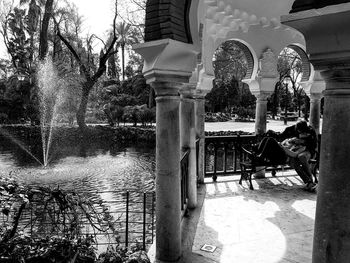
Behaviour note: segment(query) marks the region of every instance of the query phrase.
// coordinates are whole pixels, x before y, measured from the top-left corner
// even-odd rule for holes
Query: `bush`
[[[242,107],[238,107],[240,108],[237,108],[236,112],[235,112],[238,116],[239,119],[254,119],[255,117],[255,109],[246,108]]]
[[[142,124],[142,126],[147,126],[147,124],[151,125],[156,119],[156,115],[155,108],[152,109],[146,108],[139,110],[139,119]]]
[[[216,113],[206,113],[205,120],[207,122],[224,122],[228,121],[232,119],[231,115],[229,113],[225,113],[220,112]]]
[[[116,223],[101,200],[94,199],[72,192],[63,191],[58,188],[52,189],[45,187],[30,187],[25,185],[21,185],[14,180],[9,178],[0,178],[0,210],[4,219],[0,228],[0,262],[9,263],[30,263],[71,262],[83,263],[96,262],[96,250],[94,246],[94,242],[97,234],[103,234],[112,231],[114,239],[118,240],[118,233],[115,227]],[[93,231],[94,235],[90,235],[82,234],[82,229],[86,227],[86,220]],[[29,223],[20,220],[28,217],[29,212],[31,216]]]

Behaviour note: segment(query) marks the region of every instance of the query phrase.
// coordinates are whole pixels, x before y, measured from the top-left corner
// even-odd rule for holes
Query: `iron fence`
[[[64,237],[69,233],[75,235],[69,231],[76,228],[72,225],[79,225],[79,235],[83,236],[88,235],[94,236],[97,247],[103,247],[109,245],[117,245],[127,247],[134,244],[146,251],[153,242],[155,231],[155,192],[149,192],[125,191],[127,192],[105,191],[104,192],[92,193],[90,192],[86,194],[90,205],[89,209],[85,204],[80,206],[79,211],[66,210],[63,214],[64,207],[64,203],[50,202],[44,202],[44,200],[35,200],[24,206],[12,205],[13,213],[2,213],[2,220],[0,228],[5,229],[6,225],[13,224],[15,219],[18,223],[18,230],[26,235],[30,235],[33,239],[49,236],[59,236]],[[94,212],[92,213],[86,213],[85,208]],[[19,209],[22,209],[21,213],[17,213]],[[6,200],[6,202],[10,202],[14,200]],[[0,200],[0,202],[5,202],[5,200]],[[80,196],[84,195],[79,193]]]
[[[252,144],[257,142],[257,137],[254,135],[237,135],[233,136],[211,136],[205,138],[205,177],[212,177],[215,181],[218,175],[226,175],[236,173],[240,171],[240,162],[246,161],[248,157],[242,152],[241,147]]]
[[[240,163],[248,160],[248,156],[242,150],[242,146],[249,149],[251,145],[258,142],[261,137],[254,135],[236,135],[232,136],[209,136],[205,138],[205,177],[212,177],[215,182],[218,175],[229,175],[237,173],[241,171]],[[318,146],[316,159],[319,160],[320,147],[321,141],[321,135],[318,135]],[[275,170],[278,168],[269,168]],[[284,167],[289,169],[289,166]]]

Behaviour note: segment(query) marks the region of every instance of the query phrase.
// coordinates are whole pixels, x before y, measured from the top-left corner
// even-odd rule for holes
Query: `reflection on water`
[[[132,189],[142,191],[149,191],[154,190],[155,150],[153,145],[144,145],[130,146],[112,145],[106,141],[88,141],[82,140],[77,142],[64,145],[57,144],[52,146],[52,150],[49,158],[51,161],[49,167],[45,168],[41,167],[36,161],[17,146],[9,141],[1,140],[0,149],[0,175],[6,175],[10,174],[20,181],[31,184],[49,185],[53,187],[59,185],[61,189],[76,190],[84,192],[121,191]],[[28,146],[29,150],[40,158],[41,149],[40,145],[34,144]]]

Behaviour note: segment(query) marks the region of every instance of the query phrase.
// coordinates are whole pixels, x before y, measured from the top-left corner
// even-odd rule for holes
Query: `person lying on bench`
[[[282,164],[289,163],[296,171],[305,184],[305,189],[312,192],[316,190],[316,185],[313,181],[312,173],[308,162],[315,152],[317,144],[316,134],[312,127],[308,126],[305,121],[298,121],[295,125],[285,128],[291,137],[286,139],[281,144],[275,139],[271,137],[264,137],[255,151],[255,162],[263,164],[265,163],[272,166],[276,166]]]

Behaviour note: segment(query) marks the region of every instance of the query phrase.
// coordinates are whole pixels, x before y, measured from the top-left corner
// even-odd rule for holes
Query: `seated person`
[[[256,157],[257,157],[255,161],[262,164],[267,163],[270,165],[275,165],[284,164],[288,161],[290,164],[296,171],[306,185],[305,188],[309,191],[314,191],[316,187],[316,184],[314,184],[309,162],[310,159],[313,155],[317,146],[316,134],[312,127],[309,127],[305,121],[299,121],[294,125],[289,127],[281,134],[280,138],[285,138],[281,144],[275,139],[271,137],[264,137],[260,143],[255,153]]]
[[[294,158],[298,156],[298,154],[299,154],[306,150],[306,146],[304,146],[305,141],[302,139],[295,137],[286,139],[281,143],[280,144],[284,149],[287,155]]]

